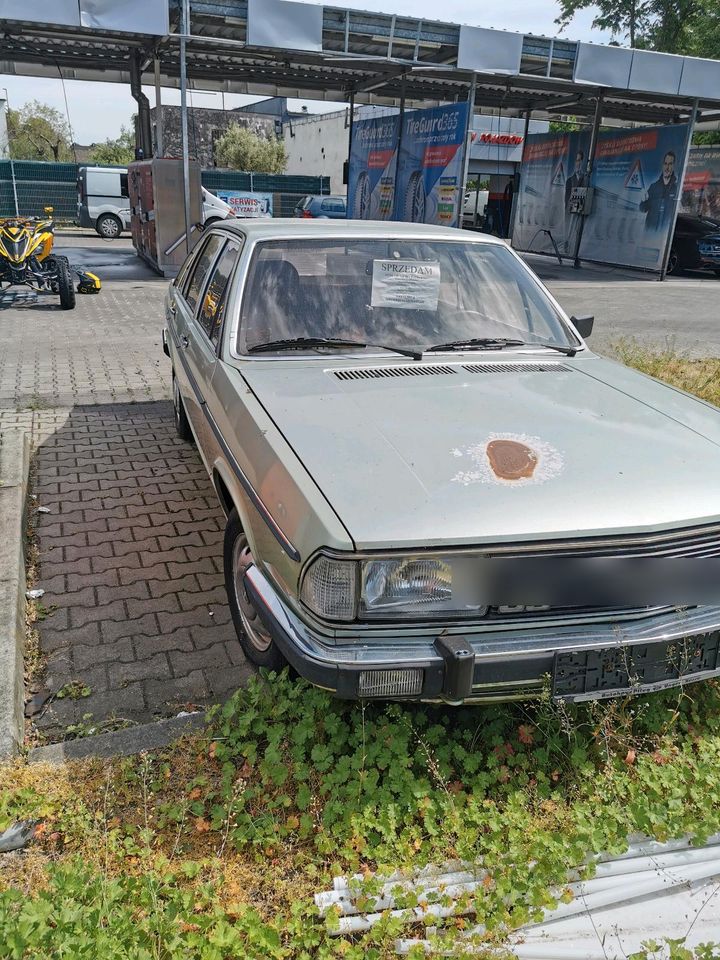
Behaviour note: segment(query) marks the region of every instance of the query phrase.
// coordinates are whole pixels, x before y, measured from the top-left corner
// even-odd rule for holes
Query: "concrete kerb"
[[[0,432],[0,758],[8,757],[17,751],[22,742],[24,733],[24,669],[26,580],[25,567],[25,515],[28,487],[30,452],[29,436],[20,429],[7,429]]]
[[[198,712],[151,723],[97,735],[34,748],[29,751],[28,758],[29,763],[44,763],[57,764],[89,758],[107,758],[121,756],[128,756],[165,747],[184,735],[202,730],[206,723],[206,712]]]

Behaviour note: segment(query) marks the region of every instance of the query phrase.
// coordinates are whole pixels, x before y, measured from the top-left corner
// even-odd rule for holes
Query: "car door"
[[[193,260],[187,279],[181,288],[177,290],[175,299],[176,309],[174,326],[176,351],[179,361],[175,367],[175,373],[178,379],[188,417],[198,440],[205,415],[201,409],[202,391],[190,362],[191,344],[195,336],[194,325],[194,318],[199,306],[207,280],[219,252],[225,241],[225,236],[220,233],[212,233],[201,241],[201,245]]]
[[[200,417],[196,431],[202,455],[208,468],[213,461],[216,441],[206,415],[205,405],[211,400],[213,375],[217,361],[217,351],[223,322],[228,288],[242,249],[242,237],[228,237],[217,252],[200,295],[195,312],[188,327],[188,344],[186,351],[189,373],[195,384]]]

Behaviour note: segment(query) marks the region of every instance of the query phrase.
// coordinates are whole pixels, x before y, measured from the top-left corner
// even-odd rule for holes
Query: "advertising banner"
[[[348,181],[348,218],[366,220],[391,220],[393,215],[399,120],[398,114],[354,122],[353,128]]]
[[[220,189],[216,191],[217,196],[231,207],[238,218],[271,218],[273,214],[273,193],[263,193]]]
[[[394,219],[399,221],[458,226],[461,213],[464,185],[463,180],[464,144],[466,132],[468,103],[463,103],[410,112],[404,115],[400,153],[397,164],[395,206]]]
[[[683,182],[681,202],[681,212],[704,217],[720,221],[720,146],[701,147],[691,147],[688,165]]]
[[[521,250],[552,253],[554,240],[561,254],[573,255],[582,216],[583,203],[587,212],[580,250],[582,259],[660,270],[678,196],[679,182],[688,132],[686,124],[603,133],[599,135],[591,183],[587,182],[586,169],[590,132],[530,136],[524,152],[512,245]]]

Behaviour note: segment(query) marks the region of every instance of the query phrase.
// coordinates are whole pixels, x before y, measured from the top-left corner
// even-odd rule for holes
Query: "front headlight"
[[[361,611],[369,615],[392,614],[415,611],[421,613],[447,608],[452,605],[453,594],[452,583],[452,569],[449,563],[439,559],[414,557],[365,561],[362,568]]]
[[[320,554],[308,568],[301,585],[300,597],[305,606],[323,619],[344,621],[382,619],[417,619],[484,615],[488,608],[478,603],[478,581],[472,561],[462,557],[448,558],[418,555],[388,558],[350,560]]]

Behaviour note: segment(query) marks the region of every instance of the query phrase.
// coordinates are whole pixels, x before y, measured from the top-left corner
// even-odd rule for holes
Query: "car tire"
[[[177,436],[184,441],[192,443],[194,438],[181,395],[177,378],[173,372],[172,384],[173,394],[174,420]]]
[[[55,267],[57,279],[57,292],[59,293],[61,309],[66,310],[74,309],[76,305],[76,293],[73,283],[72,274],[68,259],[62,256],[55,256]]]
[[[115,215],[110,213],[106,213],[98,217],[96,223],[96,232],[104,239],[117,239],[121,235],[123,228],[122,220]]]
[[[228,517],[224,540],[224,568],[226,589],[233,622],[239,642],[247,659],[257,666],[278,672],[286,666],[287,662],[268,631],[251,602],[243,584],[244,572],[255,563],[237,512],[233,510]]]
[[[217,223],[221,222],[223,218],[215,216],[211,216],[206,219],[203,224],[203,229],[207,229]]]

